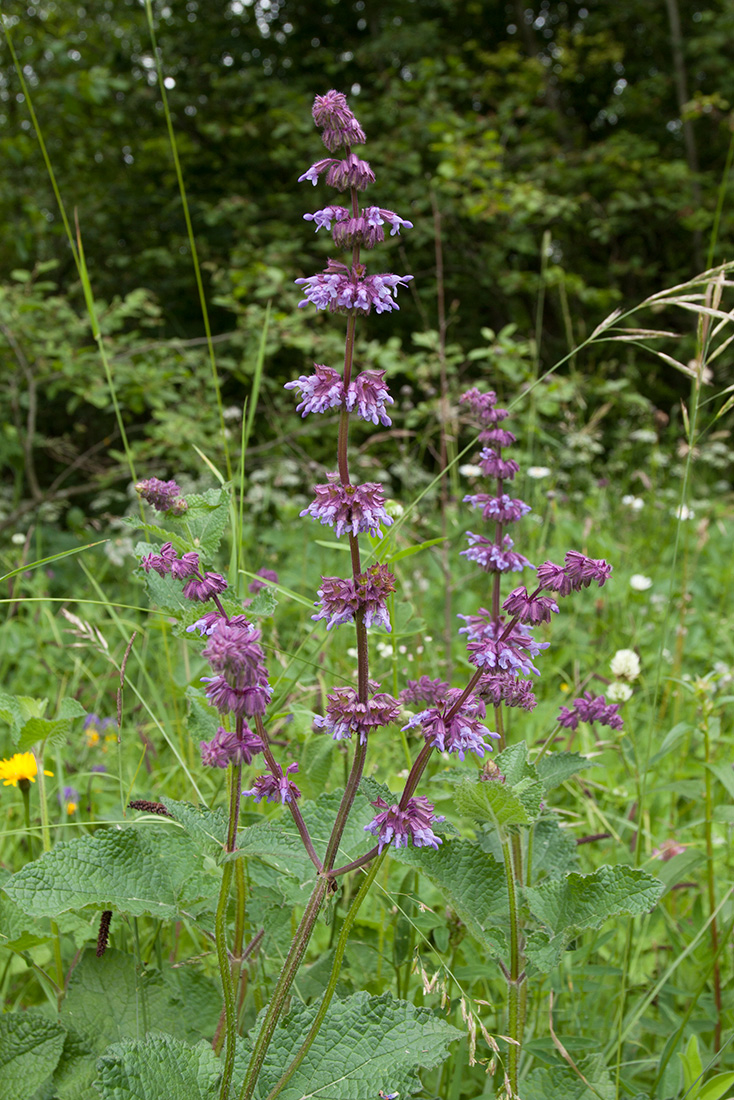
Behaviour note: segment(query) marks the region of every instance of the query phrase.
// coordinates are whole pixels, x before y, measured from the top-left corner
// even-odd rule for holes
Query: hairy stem
[[[295,978],[312,933],[319,912],[328,888],[328,880],[321,876],[317,882],[295,935],[269,1005],[256,1041],[240,1095],[238,1100],[251,1100],[261,1068],[290,987]]]
[[[267,1096],[265,1100],[274,1100],[290,1080],[302,1062],[317,1036],[327,1012],[336,988],[350,931],[359,910],[387,854],[385,850],[376,860],[366,875],[354,900],[345,918],[336,946],[331,973],[315,1018],[311,1028],[291,1063]]]
[[[520,986],[524,979],[521,970],[520,932],[516,888],[516,875],[510,842],[503,838],[502,847],[508,893],[510,929],[510,969],[507,977],[508,995],[508,1035],[511,1040],[508,1051],[508,1075],[513,1097],[517,1096],[518,1080],[518,1069],[521,1037]]]

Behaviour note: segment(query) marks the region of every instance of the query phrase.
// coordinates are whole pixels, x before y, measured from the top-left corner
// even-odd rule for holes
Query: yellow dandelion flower
[[[67,815],[71,815],[75,813],[78,807],[77,803],[73,801],[69,801],[66,805],[66,811]]]
[[[37,760],[32,752],[15,753],[10,759],[0,760],[0,778],[5,786],[17,786],[20,781],[35,782],[35,778],[38,772]],[[53,776],[52,772],[44,771],[44,775]]]

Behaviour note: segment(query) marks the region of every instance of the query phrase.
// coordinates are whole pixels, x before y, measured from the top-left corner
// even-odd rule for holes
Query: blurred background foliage
[[[378,177],[369,198],[413,220],[415,228],[374,254],[371,266],[416,275],[399,312],[360,324],[360,363],[388,369],[396,403],[395,494],[400,494],[400,469],[420,462],[428,478],[439,455],[435,410],[443,355],[453,395],[482,378],[512,400],[591,332],[610,311],[730,257],[734,220],[725,200],[714,247],[709,248],[732,146],[734,7],[730,0],[636,0],[526,3],[521,0],[217,0],[154,2],[154,20],[211,317],[227,427],[235,447],[269,301],[266,368],[249,455],[249,475],[267,470],[269,485],[293,466],[310,480],[307,459],[330,461],[318,429],[305,422],[294,432],[293,403],[281,385],[321,361],[338,366],[342,328],[330,318],[298,311],[295,278],[321,269],[332,248],[302,217],[330,200],[326,191],[295,180],[322,152],[309,112],[314,95],[333,87],[346,91],[368,135],[367,155]],[[67,208],[78,216],[116,390],[139,474],[194,475],[200,461],[192,443],[222,465],[218,417],[186,231],[143,4],[136,0],[106,0],[85,6],[65,0],[40,0],[5,15]],[[85,511],[125,512],[129,482],[110,395],[84,313],[83,294],[6,41],[0,42],[0,219],[0,363],[3,400],[0,525],[22,531],[41,506],[71,529]],[[609,462],[628,470],[630,432],[674,443],[688,380],[641,350],[620,344],[590,348],[535,390],[531,448],[563,440],[562,464],[587,480]],[[694,353],[694,321],[675,354],[683,362]],[[726,430],[717,438],[720,467],[729,461]],[[446,349],[439,338],[444,301]]]

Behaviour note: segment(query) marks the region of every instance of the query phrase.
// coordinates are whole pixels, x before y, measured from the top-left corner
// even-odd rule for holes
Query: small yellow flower
[[[95,729],[90,727],[86,732],[86,739],[88,747],[92,747],[98,743],[100,739],[99,732]]]
[[[5,786],[17,786],[20,781],[34,782],[38,771],[37,760],[32,752],[16,753],[9,759],[0,760],[0,778]],[[53,776],[52,772],[44,771],[44,775]]]
[[[67,815],[71,815],[75,813],[78,807],[77,803],[73,801],[69,801],[66,805],[66,811]]]

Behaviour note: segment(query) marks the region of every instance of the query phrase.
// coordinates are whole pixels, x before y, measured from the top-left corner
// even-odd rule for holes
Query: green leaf
[[[95,1083],[103,1100],[202,1100],[213,1100],[221,1069],[219,1061],[209,1044],[203,1042],[193,1046],[165,1034],[149,1036],[145,1041],[124,1040],[108,1049],[98,1062],[98,1079]]]
[[[56,1100],[97,1100],[98,1095],[93,1088],[93,1082],[96,1075],[96,1065],[97,1055],[86,1040],[67,1030],[63,1050],[53,1075],[53,1095]]]
[[[525,952],[528,961],[536,971],[542,974],[549,974],[559,962],[568,945],[568,937],[563,933],[551,937],[541,929],[530,934],[527,938]]]
[[[189,600],[182,595],[183,587],[181,581],[174,579],[171,575],[160,576],[152,570],[145,575],[146,586],[150,602],[165,611],[177,615],[190,612],[191,605]]]
[[[727,1073],[718,1074],[703,1086],[699,1094],[698,1100],[721,1100],[724,1096],[734,1085],[734,1072],[725,1072]]]
[[[577,773],[586,769],[598,766],[594,761],[589,760],[581,754],[576,752],[555,752],[543,756],[536,765],[538,775],[541,780],[545,792],[557,787]]]
[[[734,772],[730,764],[728,766],[721,763],[715,763],[709,762],[705,765],[709,770],[720,782],[727,792],[730,798],[734,799]]]
[[[183,519],[185,528],[190,536],[192,548],[201,554],[203,558],[210,560],[216,553],[229,520],[229,503],[228,494],[220,489],[212,489],[201,495],[194,495],[187,497],[189,507]]]
[[[0,1100],[29,1100],[53,1072],[60,1058],[66,1034],[62,1026],[34,1009],[21,1013],[10,1013],[0,1016]]]
[[[512,787],[500,781],[490,781],[475,780],[465,782],[456,787],[455,798],[460,809],[479,823],[489,823],[500,829],[506,826],[531,824],[539,810],[542,788],[538,781],[526,780],[522,781],[523,786]]]
[[[165,825],[159,828],[103,829],[94,834],[63,842],[12,876],[5,885],[5,892],[30,916],[53,917],[68,910],[92,906],[101,910],[111,909],[137,916],[147,913],[162,919],[170,919],[186,913],[202,899],[214,897],[218,888],[218,878],[198,871],[201,859],[192,839]]]
[[[615,1090],[611,1077],[600,1054],[590,1055],[578,1062],[579,1071],[593,1088],[593,1092],[575,1071],[568,1066],[557,1066],[533,1070],[524,1083],[522,1091],[523,1100],[589,1100],[594,1094],[602,1100],[614,1100]]]
[[[221,1006],[221,996],[215,983],[191,967],[163,970],[150,968],[140,971],[132,955],[109,948],[100,959],[92,949],[87,950],[72,974],[60,1016],[61,1022],[88,1043],[99,1054],[112,1043],[127,1038],[144,1038],[146,1021],[149,1030],[163,1031],[185,1041],[195,1041],[213,1036]]]
[[[18,752],[28,751],[36,743],[41,742],[47,747],[53,747],[64,743],[71,729],[71,720],[66,718],[52,720],[43,718],[31,718],[22,728],[15,747]]]
[[[503,954],[506,949],[506,940],[501,926],[506,920],[508,901],[504,867],[477,845],[467,840],[451,840],[443,843],[438,850],[426,848],[401,848],[391,852],[391,857],[401,863],[416,867],[434,883],[477,941],[493,954]]]
[[[659,880],[639,869],[622,865],[613,867],[604,866],[589,874],[570,873],[562,880],[547,880],[536,887],[525,888],[524,893],[533,914],[555,934],[599,927],[608,919],[621,914],[638,915],[648,912],[661,896],[663,885]]]
[[[509,746],[495,757],[495,762],[504,776],[506,784],[514,786],[524,779],[538,780],[539,776],[538,772],[534,765],[528,762],[527,755],[527,746],[523,740]]]
[[[59,704],[57,716],[60,719],[66,719],[81,718],[85,717],[87,713],[84,707],[73,697],[65,697]]]
[[[381,1090],[411,1096],[421,1085],[415,1071],[417,1067],[434,1068],[447,1057],[449,1044],[465,1035],[427,1009],[394,999],[390,994],[373,998],[363,991],[341,1001],[333,1001],[313,1045],[291,1080],[281,1093],[282,1100],[302,1100],[306,1097],[317,1097],[321,1100],[375,1100]],[[261,1097],[267,1095],[300,1046],[319,1007],[297,1004],[276,1031],[264,1063],[258,1084]]]
[[[683,1068],[684,1078],[684,1087],[688,1100],[698,1100],[700,1089],[700,1081],[703,1075],[703,1067],[699,1051],[698,1038],[695,1034],[691,1036],[684,1052],[677,1052]]]
[[[567,830],[562,829],[555,814],[545,814],[536,824],[533,832],[532,855],[532,882],[536,885],[539,879],[550,878],[559,878],[571,871],[576,870],[578,861],[577,846],[573,837]]]
[[[428,540],[416,545],[404,548],[389,555],[385,558],[385,562],[389,564],[393,563],[416,554],[423,550],[442,543],[446,541],[445,536]]]
[[[221,807],[210,810],[204,806],[195,806],[190,803],[178,801],[163,797],[162,801],[175,821],[179,823],[202,851],[218,856],[226,842],[227,830],[227,812]]]

